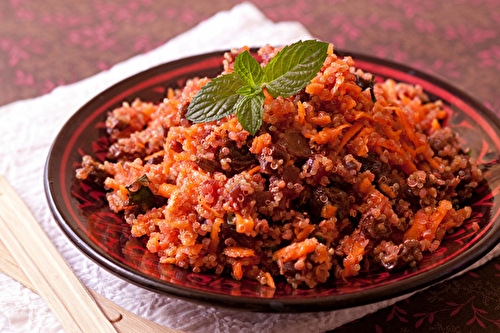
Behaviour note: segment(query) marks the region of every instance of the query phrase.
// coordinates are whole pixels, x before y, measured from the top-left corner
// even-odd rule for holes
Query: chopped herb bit
[[[369,82],[369,86],[371,98],[373,103],[377,102],[374,92],[374,84],[375,76],[372,75],[372,76]]]
[[[150,181],[146,174],[144,174],[133,182],[133,183],[127,186],[128,194],[129,201],[128,206],[139,206],[143,212],[144,212],[154,207],[160,207],[167,203],[168,199],[164,197],[153,194],[148,186]]]
[[[228,210],[227,215],[227,216],[226,220],[227,224],[231,225],[235,225],[234,218],[235,217],[233,212],[229,212]]]
[[[325,239],[321,236],[319,235],[315,235],[317,236],[314,236],[318,241],[319,242],[322,244],[325,244],[326,243]]]
[[[374,92],[375,76],[371,76],[370,80],[368,80],[360,76],[355,74],[356,78],[356,84],[361,88],[364,90],[369,88],[371,98],[373,103],[377,102]]]

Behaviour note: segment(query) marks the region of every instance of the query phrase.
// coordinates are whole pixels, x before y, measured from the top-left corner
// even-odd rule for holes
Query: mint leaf
[[[320,54],[320,57],[326,59],[328,46],[329,44],[325,42],[321,42],[314,40],[308,40],[304,41],[300,41],[286,46],[271,59],[264,69],[265,79],[264,77],[265,82],[270,82],[286,74],[298,65],[302,64],[311,58],[315,54]],[[323,55],[319,53],[325,53]]]
[[[246,131],[253,135],[259,130],[262,124],[263,110],[263,105],[265,98],[265,96],[262,90],[254,94],[245,96],[239,101],[235,107],[237,116],[239,122]]]
[[[264,67],[264,81],[267,82],[266,87],[268,93],[275,98],[279,96],[288,97],[298,92],[306,86],[316,75],[321,68],[327,56],[327,51],[329,44],[325,42],[320,42],[313,40],[301,41],[285,47]]]
[[[264,72],[259,63],[248,51],[244,51],[237,56],[235,60],[234,66],[234,70],[241,78],[246,84],[252,87],[262,84],[264,76]]]
[[[241,95],[237,91],[246,85],[245,83],[237,73],[234,72],[229,74],[220,76],[213,79],[203,87],[201,89],[195,96],[189,106],[186,114],[186,118],[196,123],[208,122],[220,119],[233,113],[234,113],[234,107],[241,97]]]
[[[256,92],[256,88],[253,87],[248,85],[246,85],[238,89],[237,93],[241,95],[250,95],[255,93]]]

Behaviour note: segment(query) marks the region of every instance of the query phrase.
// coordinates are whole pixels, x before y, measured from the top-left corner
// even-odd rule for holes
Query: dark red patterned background
[[[0,105],[48,93],[56,87],[78,81],[93,75],[137,54],[146,52],[164,43],[219,11],[229,9],[240,2],[235,0],[202,1],[196,0],[170,1],[136,0],[64,0],[0,0]],[[254,0],[254,4],[273,21],[299,21],[316,37],[333,42],[337,48],[378,56],[412,66],[443,79],[473,96],[500,116],[500,0],[341,0],[319,1],[293,0]],[[500,331],[500,257],[482,267],[336,330],[340,332],[489,332]]]

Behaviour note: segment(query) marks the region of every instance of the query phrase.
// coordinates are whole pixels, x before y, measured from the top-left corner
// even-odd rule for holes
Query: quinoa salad
[[[247,278],[272,287],[279,281],[285,281],[294,287],[314,287],[331,279],[348,279],[376,266],[389,270],[418,265],[424,253],[436,251],[446,233],[452,232],[471,216],[472,209],[464,204],[483,177],[475,159],[462,149],[457,134],[445,126],[448,115],[440,101],[431,101],[421,87],[388,80],[374,80],[372,74],[358,70],[352,57],[338,57],[330,44],[324,64],[317,74],[303,89],[289,97],[273,97],[264,90],[262,124],[254,135],[244,129],[234,114],[210,122],[194,123],[186,118],[187,109],[195,96],[211,78],[190,78],[181,89],[169,89],[166,98],[159,104],[139,100],[121,105],[107,114],[106,127],[111,142],[105,162],[86,155],[76,173],[78,179],[95,181],[106,189],[110,210],[123,215],[123,222],[129,224],[133,237],[147,237],[147,249],[159,256],[160,264],[173,264],[197,273],[209,271],[218,274],[229,274],[235,279]],[[223,75],[233,72],[236,57],[249,48],[241,48],[225,53]],[[256,56],[264,67],[281,49],[267,45],[259,50]]]

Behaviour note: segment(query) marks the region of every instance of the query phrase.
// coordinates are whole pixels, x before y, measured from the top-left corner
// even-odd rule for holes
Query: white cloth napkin
[[[57,88],[49,94],[33,99],[16,102],[0,108],[0,132],[2,136],[0,147],[0,171],[19,193],[57,248],[64,256],[83,283],[119,305],[143,317],[163,325],[191,332],[324,332],[380,309],[408,296],[350,309],[328,312],[297,314],[274,314],[242,312],[202,306],[150,292],[121,280],[98,266],[81,254],[64,236],[53,219],[45,199],[42,177],[44,164],[51,144],[64,122],[82,105],[93,96],[113,84],[133,74],[159,64],[191,55],[242,46],[278,45],[310,37],[308,32],[300,23],[288,22],[273,23],[251,4],[243,3],[226,12],[221,12],[149,53],[137,56],[115,66],[109,70],[74,84]],[[55,333],[64,331],[44,302],[40,297],[0,272],[0,332],[46,332]],[[500,252],[500,246],[475,265],[482,264]]]

